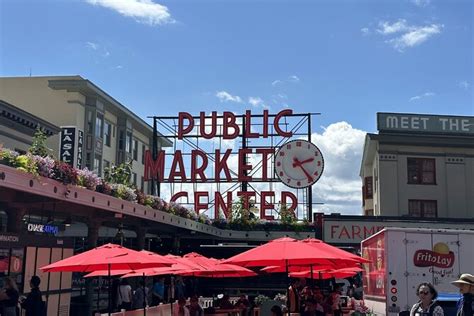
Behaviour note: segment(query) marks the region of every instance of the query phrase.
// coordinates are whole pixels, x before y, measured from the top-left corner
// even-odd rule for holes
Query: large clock
[[[285,185],[294,188],[305,188],[317,182],[321,176],[324,168],[324,160],[319,148],[310,142],[302,140],[295,140],[284,144],[280,148],[277,152],[275,158],[275,173]]]

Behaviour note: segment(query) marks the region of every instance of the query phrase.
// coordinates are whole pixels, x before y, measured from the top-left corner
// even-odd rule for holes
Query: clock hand
[[[307,159],[300,162],[298,163],[302,165],[303,164],[308,163],[314,161],[315,158],[313,157],[308,159]]]
[[[308,179],[308,181],[312,182],[313,180],[312,176],[308,173],[302,165],[302,161],[301,163],[295,156],[293,159],[294,160],[293,164],[293,168],[299,167],[301,169]]]

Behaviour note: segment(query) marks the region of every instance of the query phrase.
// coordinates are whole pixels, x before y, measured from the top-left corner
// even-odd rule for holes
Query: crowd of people
[[[350,285],[344,294],[341,284],[334,284],[331,291],[323,291],[317,286],[307,286],[304,279],[294,279],[288,289],[287,307],[291,313],[299,313],[303,316],[309,316],[332,315],[337,316],[342,315],[343,308],[349,308],[360,313],[364,313],[366,309],[363,299],[363,291],[360,282],[355,281]]]
[[[364,303],[362,287],[360,282],[355,281],[349,285],[344,296],[340,284],[334,284],[331,291],[322,291],[319,287],[306,285],[305,279],[294,279],[288,289],[286,308],[292,313],[298,313],[302,316],[336,316],[343,315],[343,310],[351,310],[354,315],[364,315],[368,310]],[[143,280],[138,281],[138,287],[133,291],[131,286],[126,279],[117,280],[113,283],[112,296],[115,309],[140,309],[146,306],[154,306],[172,300],[178,300],[173,309],[172,316],[204,316],[204,308],[200,306],[198,297],[194,293],[188,297],[187,294],[192,292],[181,277],[177,277],[172,286],[166,286],[164,278],[157,278],[148,288]],[[0,316],[19,316],[19,306],[25,311],[24,316],[46,316],[46,306],[39,288],[41,281],[38,276],[33,276],[30,280],[30,292],[25,296],[20,295],[15,281],[10,278],[4,278],[4,287],[0,294]],[[409,312],[409,316],[444,316],[445,312],[437,302],[438,293],[432,284],[424,282],[417,286],[416,291],[418,302],[414,304]],[[451,283],[458,288],[462,296],[456,307],[456,316],[474,316],[474,276],[470,274],[462,274],[458,280]],[[215,302],[214,307],[226,310],[237,309],[245,316],[250,314],[252,304],[245,295],[241,295],[235,303],[231,303],[230,296],[226,294]],[[271,308],[272,316],[282,316],[284,311],[281,306],[276,305]]]

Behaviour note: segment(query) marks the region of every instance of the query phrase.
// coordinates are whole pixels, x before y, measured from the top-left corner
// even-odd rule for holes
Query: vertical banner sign
[[[82,167],[83,142],[84,136],[83,131],[74,126],[61,126],[60,150],[59,155],[61,161],[65,162],[74,167],[81,169]]]
[[[76,132],[76,127],[61,127],[60,151],[59,157],[61,161],[65,162],[74,167],[75,158]]]
[[[76,166],[78,169],[82,169],[82,165],[83,149],[83,143],[84,135],[83,131],[78,129],[78,133],[77,150],[77,161]]]

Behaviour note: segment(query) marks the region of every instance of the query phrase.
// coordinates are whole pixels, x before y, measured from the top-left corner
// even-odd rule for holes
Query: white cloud
[[[86,47],[87,47],[93,50],[97,50],[99,46],[97,43],[90,42],[86,42]]]
[[[242,103],[242,99],[238,96],[231,95],[231,94],[225,91],[218,91],[215,96],[221,101],[219,102],[231,102]]]
[[[285,83],[291,82],[292,83],[296,83],[300,81],[300,78],[296,75],[291,75],[286,78],[287,79],[279,80],[280,79],[274,80],[271,84],[273,85],[271,86],[276,86],[281,85]]]
[[[403,32],[409,29],[407,25],[407,21],[403,19],[399,19],[398,21],[392,24],[386,21],[383,21],[379,22],[379,27],[377,30],[378,33],[385,35],[401,32]]]
[[[418,27],[408,32],[397,38],[392,39],[386,42],[391,44],[394,48],[402,52],[405,48],[412,47],[420,44],[424,42],[434,35],[440,33],[443,25],[435,24],[430,25],[422,27]]]
[[[117,69],[123,69],[123,66],[122,65],[118,65],[114,68]]]
[[[468,90],[470,86],[470,83],[464,80],[465,81],[460,81],[459,83],[459,87],[464,88],[462,89]]]
[[[433,36],[440,33],[444,25],[440,24],[432,24],[423,26],[409,25],[405,19],[399,19],[397,22],[391,23],[384,21],[379,22],[379,26],[376,32],[384,36],[397,36],[385,41],[399,51],[402,52],[407,48],[416,46],[426,41]]]
[[[414,96],[409,99],[410,102],[416,101],[421,99],[424,98],[435,96],[436,94],[432,92],[427,92],[423,93],[424,94]]]
[[[249,97],[248,102],[254,107],[265,107],[265,104],[263,100],[259,97]]]
[[[313,187],[313,194],[314,202],[321,202],[325,204],[317,209],[327,212],[338,212],[346,214],[361,214],[362,210],[361,205],[361,181],[359,177],[359,172],[366,132],[352,127],[349,123],[343,121],[329,125],[322,134],[314,133],[312,136],[312,140],[319,148],[324,156],[325,168],[320,180]]]
[[[282,83],[282,81],[280,80],[275,80],[271,83],[273,87],[274,86],[275,86]]]
[[[369,35],[370,33],[370,32],[369,28],[365,27],[360,29],[362,30],[361,31],[363,35]]]
[[[299,82],[300,80],[300,78],[299,77],[295,75],[290,75],[292,76],[289,76],[288,80],[291,82]]]
[[[431,2],[431,0],[411,0],[412,3],[419,7],[424,7],[428,6]]]
[[[159,25],[174,22],[168,9],[166,6],[156,3],[150,0],[85,0],[90,4],[104,7],[115,11],[124,16],[134,18],[136,21],[150,25]]]

